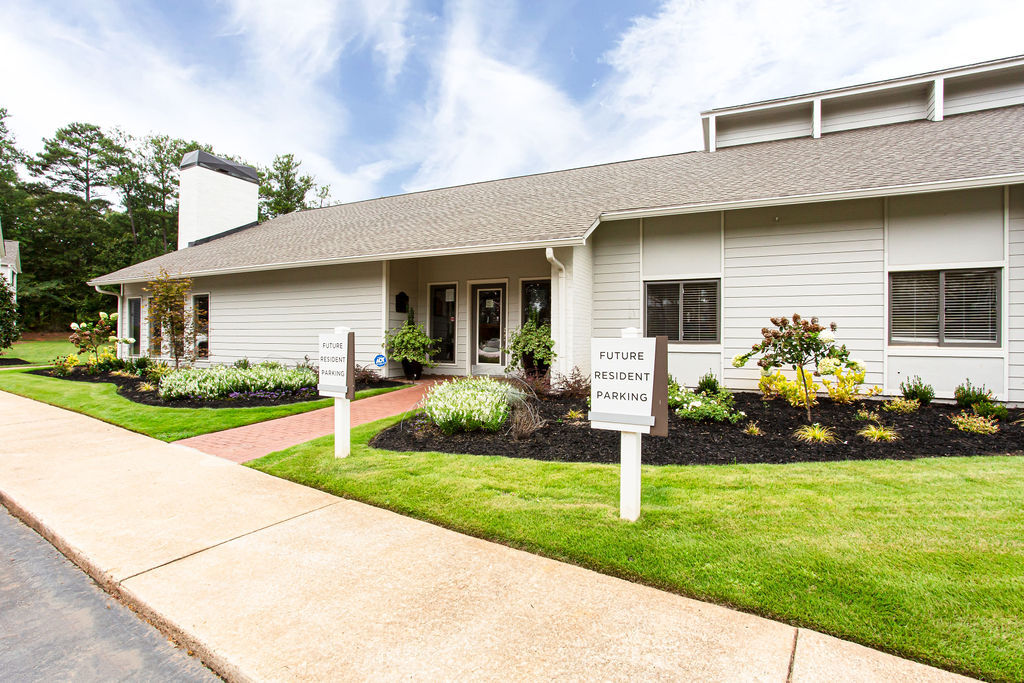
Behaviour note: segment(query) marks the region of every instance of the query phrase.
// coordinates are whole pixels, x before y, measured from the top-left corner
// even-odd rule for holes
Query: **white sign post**
[[[592,428],[616,430],[621,432],[620,518],[635,522],[640,516],[641,485],[641,434],[667,435],[667,338],[642,338],[638,328],[624,328],[622,338],[592,339],[591,380],[591,409],[589,416]]]
[[[354,396],[354,356],[355,352],[354,333],[346,327],[337,327],[334,334],[319,334],[319,378],[318,391],[323,396],[334,397],[335,445],[335,456],[339,458],[347,457],[350,452],[350,401]]]

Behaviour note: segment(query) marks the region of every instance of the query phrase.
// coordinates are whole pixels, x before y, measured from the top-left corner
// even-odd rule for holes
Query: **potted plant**
[[[430,362],[429,354],[437,340],[430,338],[426,333],[422,325],[415,322],[414,311],[410,306],[407,319],[399,329],[386,331],[384,346],[389,357],[393,360],[401,361],[406,379],[416,380],[421,379],[423,367],[433,367],[437,364]]]
[[[510,334],[509,347],[505,350],[510,354],[509,363],[505,371],[510,372],[521,366],[526,373],[530,374],[543,375],[547,373],[552,360],[556,355],[553,351],[554,341],[551,335],[551,328],[549,324],[541,324],[538,315],[532,311],[529,320],[519,329]]]

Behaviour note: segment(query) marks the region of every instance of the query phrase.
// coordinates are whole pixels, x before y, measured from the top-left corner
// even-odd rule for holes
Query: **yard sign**
[[[622,329],[622,338],[591,339],[591,410],[588,416],[592,428],[621,431],[620,517],[634,522],[639,517],[641,484],[640,477],[641,435],[667,436],[667,336],[642,338],[638,328]]]
[[[354,398],[355,390],[354,374],[355,366],[355,334],[346,327],[337,327],[334,334],[319,334],[319,379],[318,390],[321,395],[335,397],[334,415],[335,419],[335,457],[346,457],[350,451],[350,400]]]

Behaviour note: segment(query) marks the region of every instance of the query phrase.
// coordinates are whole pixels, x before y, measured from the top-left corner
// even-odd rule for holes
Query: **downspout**
[[[566,336],[567,306],[565,291],[565,266],[555,257],[553,248],[549,247],[545,249],[546,260],[559,271],[558,280],[558,301],[559,301],[557,326],[558,332],[558,337],[555,344],[562,344],[567,348]],[[556,352],[564,360],[558,364],[560,368],[566,357],[565,348],[561,348]]]
[[[115,330],[117,337],[121,337],[121,302],[124,284],[121,284],[118,292],[102,289],[100,285],[94,285],[94,289],[99,293],[116,297],[117,301],[116,309],[118,318]],[[117,354],[120,359],[123,344],[117,344]]]

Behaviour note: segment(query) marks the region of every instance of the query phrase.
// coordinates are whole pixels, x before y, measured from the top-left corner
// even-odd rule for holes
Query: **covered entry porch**
[[[558,259],[557,250],[531,249],[387,261],[385,265],[388,330],[400,327],[410,314],[423,326],[429,336],[439,340],[431,357],[436,366],[425,370],[429,374],[458,375],[502,375],[510,359],[506,349],[510,333],[518,329],[533,314],[543,323],[551,324],[557,353],[561,354],[559,340],[560,291],[564,291],[564,263]],[[388,377],[402,375],[401,363],[389,361],[386,367]]]

